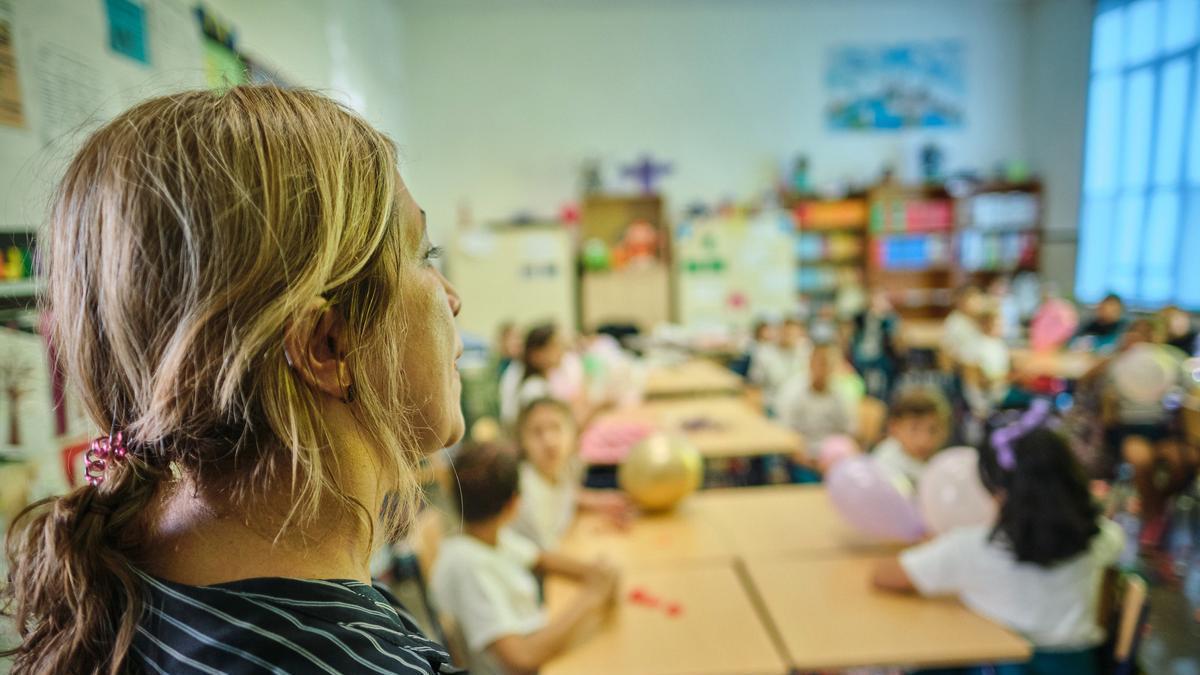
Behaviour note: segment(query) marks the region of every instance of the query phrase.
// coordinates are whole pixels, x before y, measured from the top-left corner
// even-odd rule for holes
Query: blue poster
[[[149,65],[150,61],[148,48],[145,10],[143,6],[130,0],[105,0],[109,27],[109,40],[112,51],[126,56],[143,64]]]
[[[829,50],[825,76],[828,98],[825,118],[832,129],[859,129],[954,128],[963,125],[965,98],[964,48],[961,42],[948,40],[881,46],[838,46]]]

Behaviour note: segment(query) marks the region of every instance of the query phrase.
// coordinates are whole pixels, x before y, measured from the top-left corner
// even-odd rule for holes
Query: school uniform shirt
[[[876,445],[871,454],[872,460],[878,465],[901,492],[910,495],[914,493],[924,467],[925,463],[905,452],[900,442],[893,437],[888,437]]]
[[[965,392],[966,397],[973,408],[979,411],[988,411],[1003,401],[1009,390],[1007,379],[1011,371],[1011,361],[1008,346],[1001,338],[989,335],[979,334],[969,343],[959,347],[959,357],[962,364],[977,367],[988,381],[987,386],[979,387],[972,386]]]
[[[521,497],[516,518],[510,527],[512,531],[528,539],[544,550],[556,549],[575,516],[580,487],[575,463],[569,461],[563,476],[556,482],[551,482],[530,462],[522,462],[519,470],[520,492]]]
[[[749,381],[762,389],[764,404],[773,408],[783,386],[794,377],[802,377],[806,383],[812,347],[808,341],[804,340],[789,348],[785,348],[771,344],[760,345],[752,357],[749,374]]]
[[[514,362],[505,370],[500,383],[500,407],[501,421],[506,425],[514,425],[521,410],[525,405],[541,398],[551,397],[552,393],[548,380],[544,377],[536,375],[525,378],[525,366],[518,362]]]
[[[488,646],[506,636],[531,634],[546,626],[546,616],[540,605],[538,585],[532,571],[541,553],[534,543],[507,529],[501,529],[494,547],[468,535],[457,535],[446,540],[441,546],[431,576],[431,587],[437,607],[454,617],[470,650],[470,672],[474,675],[504,675],[505,669],[488,651]]]
[[[971,343],[980,336],[980,332],[975,321],[968,315],[958,310],[954,310],[946,318],[943,325],[943,333],[941,343],[943,351],[954,360],[959,360],[961,348]]]
[[[444,648],[423,636],[413,619],[385,589],[350,580],[317,580],[282,578],[256,578],[206,586],[192,586],[170,582],[139,572],[145,591],[145,613],[134,639],[131,656],[144,673],[179,675],[222,673],[235,675],[375,673],[385,675],[432,675],[458,672]]]
[[[776,411],[781,422],[802,435],[806,443],[806,452],[815,459],[819,453],[820,443],[826,438],[833,435],[850,433],[851,427],[845,400],[830,388],[823,392],[814,391],[810,386],[789,385],[781,392],[776,405]]]
[[[899,561],[916,589],[923,595],[957,595],[968,608],[1019,633],[1040,649],[1086,649],[1101,644],[1105,631],[1096,623],[1101,582],[1105,569],[1116,561],[1124,545],[1124,535],[1120,526],[1106,519],[1100,519],[1100,531],[1093,539],[1088,549],[1071,559],[1049,567],[1017,562],[1013,553],[1001,542],[990,540],[991,527],[986,526],[958,528],[903,553]]]

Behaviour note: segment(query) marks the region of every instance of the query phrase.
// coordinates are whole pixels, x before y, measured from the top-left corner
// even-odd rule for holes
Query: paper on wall
[[[25,125],[20,85],[18,76],[14,42],[14,33],[12,21],[12,9],[10,0],[0,0],[0,124],[15,127],[21,127]]]

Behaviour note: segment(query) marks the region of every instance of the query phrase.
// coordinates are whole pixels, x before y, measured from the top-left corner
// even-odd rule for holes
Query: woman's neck
[[[323,578],[353,579],[369,583],[369,561],[373,548],[367,527],[354,516],[339,510],[333,515],[318,518],[302,527],[292,522],[285,527],[286,510],[276,507],[281,500],[267,500],[241,509],[228,504],[216,504],[190,489],[181,486],[164,495],[148,516],[148,535],[139,562],[150,573],[175,582],[193,585],[205,585],[256,577]]]
[[[297,503],[287,468],[281,468],[273,485],[282,485],[282,489],[236,500],[229,497],[230,491],[199,486],[186,477],[163,487],[146,517],[146,537],[138,560],[148,572],[184,584],[203,585],[256,577],[335,578],[369,581],[369,558],[383,541],[383,528],[377,520],[382,508],[383,492],[379,484],[377,463],[349,414],[340,408],[322,412],[339,442],[332,454],[337,457],[331,482],[344,499],[323,494],[318,514],[308,519],[293,510]],[[363,508],[350,508],[346,504],[358,504]]]

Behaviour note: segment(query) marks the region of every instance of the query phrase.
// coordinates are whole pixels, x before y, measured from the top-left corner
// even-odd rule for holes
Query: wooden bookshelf
[[[868,253],[867,234],[870,207],[866,198],[858,197],[835,200],[823,200],[798,196],[784,201],[793,215],[796,228],[797,292],[814,298],[833,297],[840,285],[861,283]]]
[[[949,312],[956,280],[956,269],[953,253],[956,202],[941,186],[905,186],[886,184],[873,189],[869,194],[870,213],[867,238],[866,279],[869,288],[887,290],[898,313],[904,318],[941,318]]]
[[[589,195],[583,200],[580,223],[581,244],[585,246],[591,240],[599,240],[608,247],[612,263],[608,269],[596,270],[580,265],[579,302],[579,326],[586,331],[593,331],[602,325],[620,323],[636,325],[642,332],[649,332],[658,324],[671,321],[673,317],[670,232],[667,226],[663,199],[658,195]],[[650,257],[626,262],[617,253],[631,226],[636,223],[648,223],[657,234],[657,244]]]
[[[1038,271],[1040,264],[1039,254],[1042,240],[1043,193],[1041,184],[1035,181],[1020,183],[994,183],[977,186],[969,194],[958,199],[956,207],[957,219],[954,247],[957,284],[973,283],[984,286],[999,275],[1027,271]]]

